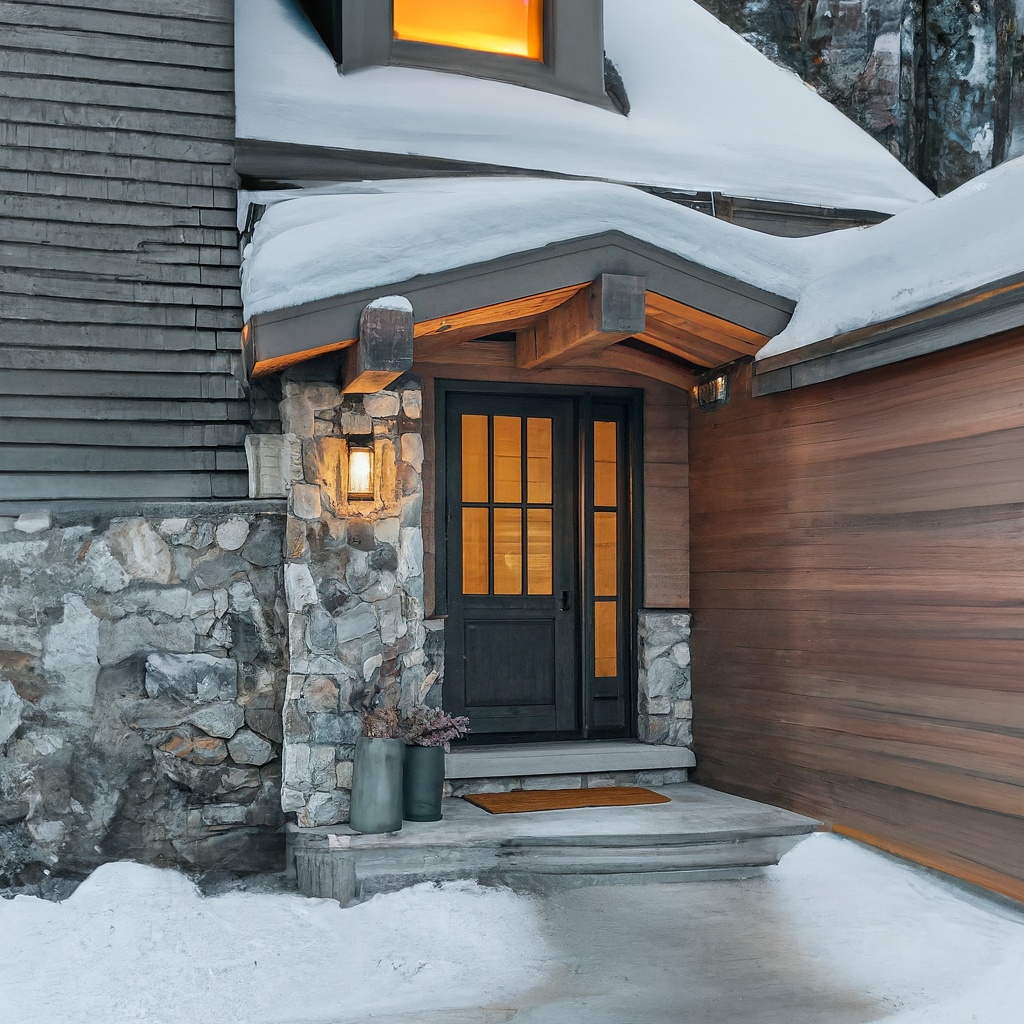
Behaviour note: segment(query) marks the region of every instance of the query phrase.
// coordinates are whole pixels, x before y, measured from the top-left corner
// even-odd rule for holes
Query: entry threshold
[[[611,740],[607,741],[573,741],[486,745],[455,750],[447,754],[445,777],[450,780],[484,778],[677,769],[692,768],[696,762],[693,753],[687,748],[642,743],[631,740]]]

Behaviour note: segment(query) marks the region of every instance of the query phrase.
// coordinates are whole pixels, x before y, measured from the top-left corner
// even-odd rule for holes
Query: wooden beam
[[[376,300],[365,307],[360,316],[358,342],[350,348],[343,376],[342,390],[347,393],[368,394],[380,391],[412,366],[413,354],[414,317],[411,304],[403,297]]]
[[[644,277],[603,274],[587,288],[580,291],[566,302],[552,310],[534,325],[519,332],[517,339],[517,365],[529,369],[555,365],[597,351],[644,331],[646,284]]]
[[[668,359],[663,359],[649,353],[618,345],[614,345],[580,359],[566,366],[585,366],[589,368],[624,371],[655,379],[687,391],[696,383],[696,376],[688,368]]]

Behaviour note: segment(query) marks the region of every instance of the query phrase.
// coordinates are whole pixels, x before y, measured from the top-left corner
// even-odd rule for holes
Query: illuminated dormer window
[[[544,0],[457,0],[393,0],[393,39],[517,57],[538,61],[544,61]]]
[[[624,109],[621,99],[611,100],[606,92],[602,0],[300,0],[301,5],[332,53],[341,73],[348,74],[375,65],[405,65],[501,81],[566,96],[613,109]]]

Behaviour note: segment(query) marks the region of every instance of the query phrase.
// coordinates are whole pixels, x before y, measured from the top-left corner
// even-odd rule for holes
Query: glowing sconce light
[[[723,404],[729,399],[729,378],[728,373],[719,371],[701,379],[693,389],[694,396],[699,409],[711,409]]]
[[[374,500],[374,479],[375,455],[372,440],[354,439],[348,443],[348,496],[350,500]]]

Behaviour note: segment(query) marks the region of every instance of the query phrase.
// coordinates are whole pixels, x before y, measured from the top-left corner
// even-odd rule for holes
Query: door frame
[[[638,726],[638,626],[643,590],[644,569],[643,390],[639,388],[559,385],[452,379],[435,380],[433,417],[434,449],[435,617],[446,618],[448,613],[447,458],[447,407],[449,394],[572,398],[576,402],[574,426],[577,472],[572,499],[574,520],[579,538],[584,538],[583,482],[586,442],[580,424],[580,413],[593,402],[611,401],[621,404],[627,411],[628,510],[630,518],[628,627],[623,650],[628,658],[629,735],[635,738]],[[586,631],[580,627],[578,631],[577,661],[583,681],[578,695],[582,704],[591,696],[585,691],[590,682],[582,676],[585,655]],[[586,592],[584,559],[577,558],[577,607],[581,609]]]

